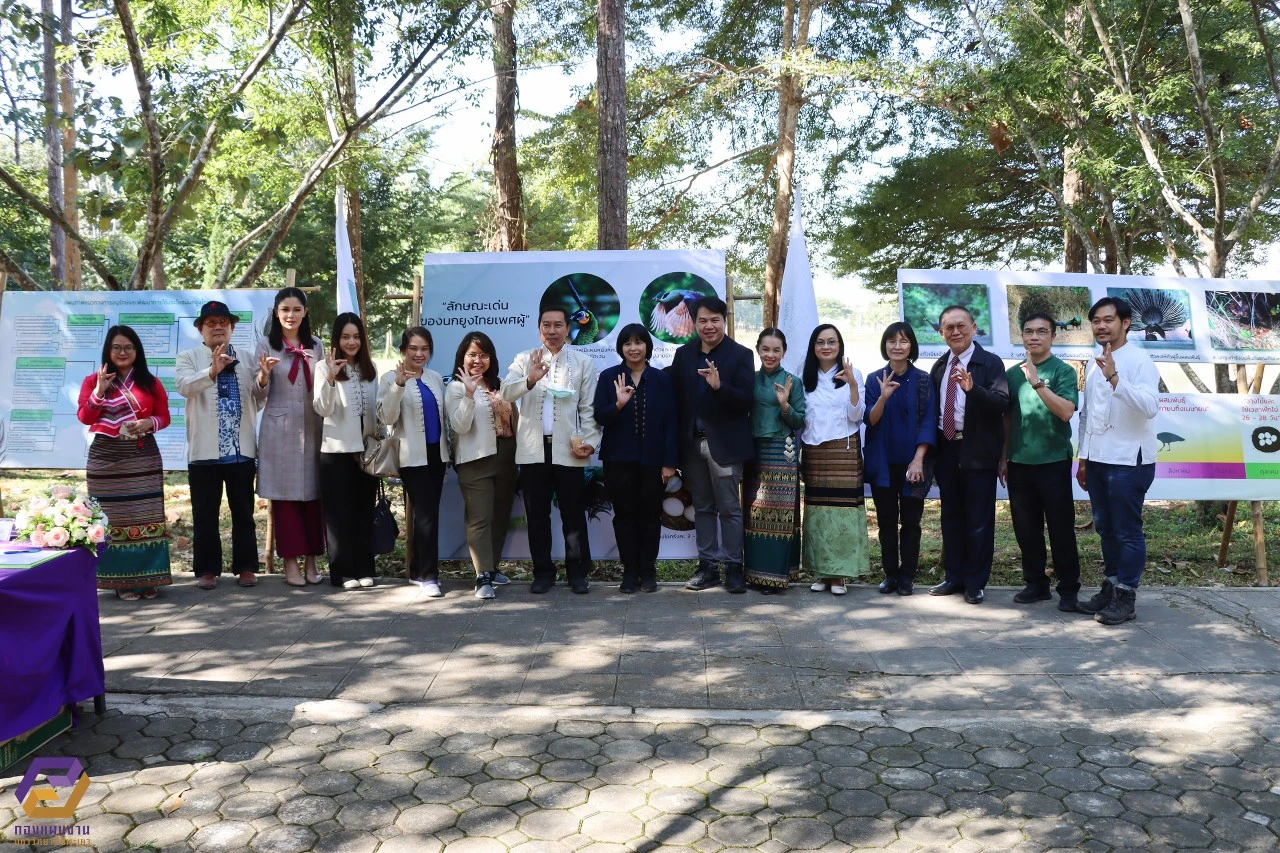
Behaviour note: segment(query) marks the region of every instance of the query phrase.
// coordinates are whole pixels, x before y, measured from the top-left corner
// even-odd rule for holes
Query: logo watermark
[[[79,759],[62,757],[36,757],[31,763],[15,793],[27,817],[34,819],[65,819],[74,817],[74,812],[89,787],[90,779]],[[16,824],[9,828],[10,841],[33,846],[90,846],[88,825]],[[45,776],[45,785],[37,785],[37,776]]]

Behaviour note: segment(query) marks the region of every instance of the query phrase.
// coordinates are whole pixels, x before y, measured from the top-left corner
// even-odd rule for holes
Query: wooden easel
[[[1256,570],[1255,577],[1255,586],[1269,586],[1269,580],[1261,501],[1251,501]],[[1264,365],[1258,364],[1250,381],[1247,365],[1237,365],[1236,377],[1238,394],[1261,394]],[[1227,566],[1227,558],[1232,537],[1238,502],[1233,500],[1228,503],[1224,523],[1224,529],[1218,556],[1218,567]]]

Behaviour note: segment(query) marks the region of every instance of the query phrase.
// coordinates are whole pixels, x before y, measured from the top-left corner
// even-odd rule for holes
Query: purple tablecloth
[[[0,742],[24,733],[54,717],[65,704],[78,702],[104,693],[104,670],[96,585],[96,557],[81,547],[64,552],[55,559],[32,568],[14,570],[0,569]]]

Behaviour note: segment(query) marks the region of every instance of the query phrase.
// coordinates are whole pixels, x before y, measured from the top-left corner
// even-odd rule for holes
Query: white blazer
[[[396,383],[394,369],[382,376],[377,391],[377,409],[379,421],[390,428],[392,436],[397,440],[398,463],[401,468],[428,465],[426,437],[421,398],[415,381],[408,379],[403,387]],[[446,465],[449,461],[448,425],[444,408],[445,389],[441,375],[431,369],[424,369],[421,379],[435,397],[441,431],[439,446],[440,458]]]
[[[220,458],[216,381],[209,376],[212,360],[212,350],[202,343],[197,347],[179,352],[175,361],[177,391],[186,399],[185,415],[188,461],[213,461]],[[265,401],[269,389],[258,387],[256,379],[257,369],[244,360],[239,360],[234,369],[239,388],[241,404],[241,418],[239,426],[239,451],[242,456],[253,458],[258,455],[255,429],[257,415]]]
[[[450,382],[445,391],[445,405],[453,440],[453,457],[455,465],[488,457],[497,453],[497,437],[489,394],[482,384],[471,398],[466,396],[464,383],[455,380]],[[518,420],[518,415],[512,406],[513,419]]]
[[[322,453],[359,453],[363,451],[365,434],[374,434],[377,424],[376,404],[378,385],[376,380],[360,380],[357,367],[344,368],[349,378],[345,381],[329,382],[329,364],[322,359],[315,365],[313,385],[313,408],[323,419],[322,440],[320,449]]]
[[[517,443],[516,464],[536,464],[545,462],[542,418],[543,404],[553,405],[552,464],[585,468],[590,462],[572,455],[570,438],[576,428],[583,437],[583,442],[598,450],[600,445],[601,432],[594,418],[593,402],[598,375],[592,359],[566,344],[558,354],[555,381],[568,384],[575,392],[571,397],[557,398],[548,394],[546,387],[550,373],[530,389],[527,385],[528,368],[531,350],[518,353],[502,383],[502,396],[509,401],[519,401],[519,417],[516,432]]]

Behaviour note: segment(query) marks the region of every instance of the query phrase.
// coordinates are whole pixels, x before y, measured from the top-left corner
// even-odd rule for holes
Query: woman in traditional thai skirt
[[[798,479],[799,445],[794,433],[806,424],[806,402],[799,380],[780,366],[787,347],[785,335],[777,328],[766,328],[759,335],[756,349],[762,365],[755,375],[754,397],[750,418],[756,458],[744,466],[743,486],[745,542],[744,547],[746,581],[766,595],[785,591],[792,570],[799,567],[799,490]]]
[[[833,325],[823,323],[812,332],[803,370],[806,407],[806,424],[802,436],[802,470],[805,484],[803,564],[817,579],[810,589],[844,595],[847,581],[868,574],[868,539],[865,508],[860,432],[864,409],[861,393],[864,377],[845,359],[843,338]]]
[[[878,522],[884,578],[878,589],[883,594],[912,595],[918,566],[924,501],[932,481],[932,459],[929,452],[936,444],[937,398],[928,373],[912,364],[919,356],[919,347],[912,327],[903,321],[890,324],[882,335],[881,352],[889,364],[867,377],[864,398],[866,409],[866,479],[870,486]]]
[[[153,434],[171,423],[165,387],[148,370],[144,350],[136,333],[129,326],[117,325],[107,331],[99,370],[84,379],[79,395],[78,416],[94,436],[86,462],[88,493],[99,501],[107,518],[110,543],[97,565],[98,589],[115,589],[117,597],[126,600],[155,599],[158,587],[172,583],[164,507],[162,458]]]

